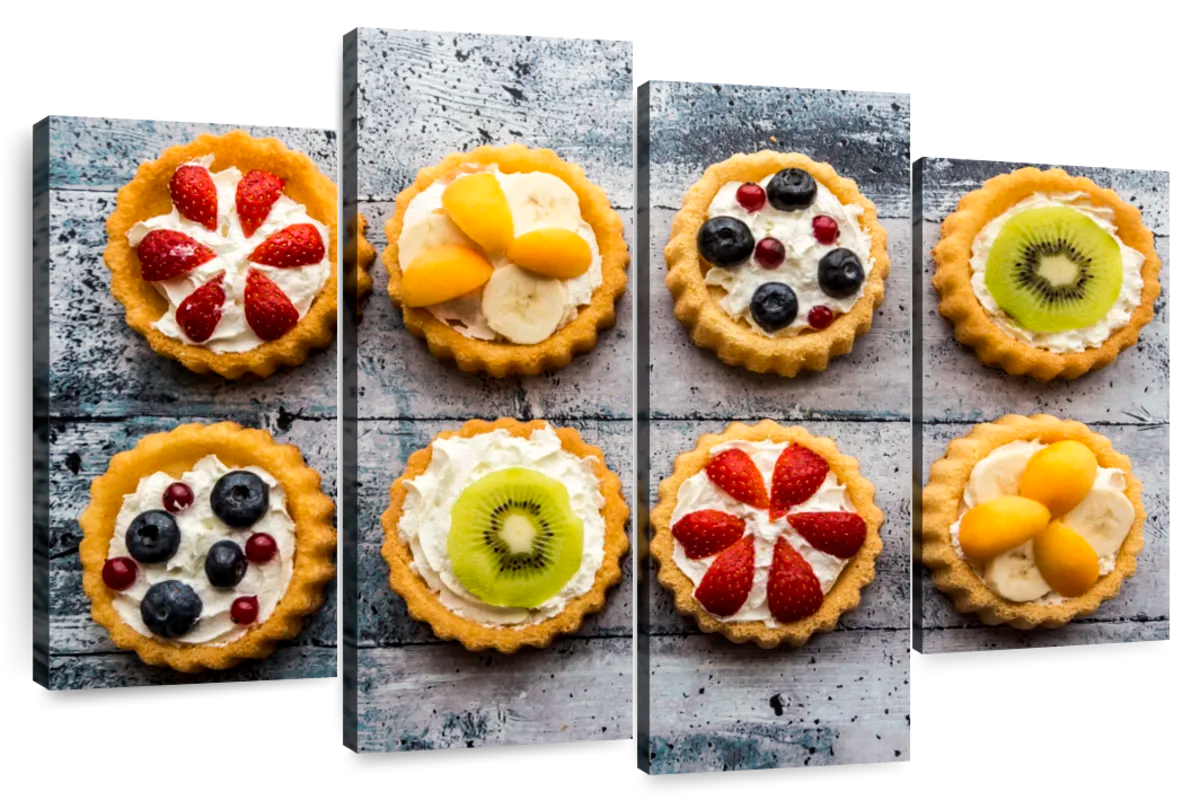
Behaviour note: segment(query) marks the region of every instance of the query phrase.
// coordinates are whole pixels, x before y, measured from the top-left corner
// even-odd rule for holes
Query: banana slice
[[[973,471],[963,499],[971,506],[978,506],[998,497],[1018,494],[1019,482],[1027,464],[1034,454],[1044,446],[1037,442],[1019,441],[1003,445],[978,462]]]
[[[1117,551],[1130,531],[1135,515],[1133,506],[1123,492],[1113,488],[1102,487],[1092,489],[1078,505],[1064,516],[1064,522],[1089,543],[1098,556],[1102,558]]]
[[[512,214],[514,237],[518,237],[533,230],[541,228],[562,228],[575,232],[582,221],[578,197],[566,182],[553,174],[536,172],[531,173],[516,173],[503,176],[501,184]]]
[[[408,266],[420,253],[429,248],[441,245],[460,245],[468,247],[474,246],[470,239],[456,226],[443,209],[437,208],[426,214],[416,215],[410,221],[407,216],[397,243],[397,256],[402,270]]]
[[[567,292],[563,283],[557,279],[540,277],[512,264],[498,268],[492,275],[482,294],[482,310],[488,326],[515,344],[534,344],[544,340],[553,334],[563,316],[567,302]]]
[[[1051,588],[1042,577],[1036,565],[1033,553],[1033,542],[1031,540],[1018,547],[1005,552],[994,558],[985,566],[983,580],[996,593],[1014,602],[1025,602],[1037,599],[1050,592]]]

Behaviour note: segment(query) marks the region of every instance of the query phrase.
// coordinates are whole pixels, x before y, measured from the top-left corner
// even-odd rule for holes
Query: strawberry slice
[[[246,278],[244,296],[246,319],[251,329],[263,340],[271,341],[280,338],[293,328],[298,322],[299,314],[283,291],[268,277],[259,270],[250,269]]]
[[[136,250],[141,266],[141,275],[145,281],[159,281],[168,280],[184,274],[216,257],[214,251],[186,234],[172,230],[160,229],[149,232],[138,245]]]
[[[726,512],[715,509],[707,509],[689,513],[679,520],[672,528],[672,535],[682,546],[688,558],[697,559],[708,557],[725,549],[741,539],[745,532],[745,521]]]
[[[746,536],[737,543],[723,551],[707,570],[694,594],[703,607],[716,616],[731,616],[744,604],[753,584],[754,572],[754,536]]]
[[[789,509],[809,499],[823,483],[828,472],[828,465],[824,458],[807,448],[793,442],[781,453],[775,465],[772,480],[770,503],[770,518],[774,520],[785,515]]]
[[[172,200],[181,215],[187,219],[197,222],[210,230],[216,230],[218,210],[216,187],[209,173],[205,168],[195,165],[184,165],[177,169],[170,182],[169,187]]]
[[[178,307],[176,313],[176,322],[190,340],[196,342],[205,342],[211,337],[222,315],[222,310],[226,297],[223,285],[224,271],[192,292]]]
[[[762,475],[747,453],[738,449],[728,449],[716,455],[705,468],[705,472],[712,481],[735,499],[757,508],[767,508],[768,498]]]
[[[767,584],[767,602],[769,610],[776,620],[786,624],[809,617],[819,609],[823,601],[823,594],[818,580],[811,566],[784,538],[780,537],[776,542]]]
[[[838,558],[847,559],[853,556],[863,545],[866,535],[866,525],[862,517],[857,514],[849,512],[800,512],[787,517],[787,522],[815,548]]]
[[[273,234],[255,248],[250,257],[251,262],[280,268],[299,267],[318,263],[325,257],[325,246],[316,227],[310,223],[301,223],[291,225]]]
[[[268,172],[257,170],[252,170],[244,175],[237,186],[235,203],[244,236],[249,237],[258,229],[269,214],[272,207],[282,194],[285,184],[284,180]]]

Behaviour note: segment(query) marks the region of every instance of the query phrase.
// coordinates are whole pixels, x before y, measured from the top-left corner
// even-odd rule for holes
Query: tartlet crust
[[[600,611],[605,604],[607,591],[621,580],[620,559],[629,549],[625,527],[630,513],[621,493],[620,478],[606,466],[602,451],[584,441],[577,430],[570,428],[553,428],[566,451],[580,458],[595,456],[595,468],[605,502],[602,512],[606,527],[604,559],[588,592],[570,601],[557,616],[531,625],[489,627],[457,615],[441,603],[437,595],[413,567],[411,549],[399,534],[399,525],[407,492],[403,482],[415,479],[428,468],[433,454],[433,444],[413,453],[408,460],[404,473],[392,483],[389,506],[382,517],[384,536],[382,555],[390,569],[390,587],[404,598],[409,616],[429,624],[437,638],[458,641],[470,651],[493,649],[510,654],[523,646],[545,648],[556,636],[578,631],[586,615]],[[502,429],[511,435],[527,438],[536,430],[551,427],[544,421],[520,422],[509,417],[493,421],[471,420],[457,430],[440,432],[436,438],[470,437]]]
[[[270,657],[279,642],[294,638],[301,630],[306,617],[322,607],[324,586],[335,577],[336,532],[333,527],[334,502],[321,491],[321,476],[307,465],[298,447],[278,443],[264,430],[244,428],[230,421],[209,425],[193,423],[143,437],[133,449],[114,455],[105,473],[92,481],[90,502],[79,519],[83,534],[79,550],[83,569],[83,589],[91,601],[93,619],[108,630],[117,647],[135,651],[144,663],[187,673],[234,667],[245,660]],[[292,579],[271,616],[250,626],[242,637],[222,646],[178,643],[141,635],[122,620],[112,601],[118,593],[106,587],[101,574],[115,530],[115,522],[126,495],[134,492],[140,479],[160,471],[178,478],[206,455],[216,455],[229,468],[262,467],[280,482],[287,496],[287,509],[297,528]]]
[[[357,300],[357,313],[361,316],[363,303],[373,287],[373,280],[368,270],[376,256],[376,252],[365,237],[366,221],[362,214],[357,214],[357,230],[356,255],[357,267],[356,278]]]
[[[496,378],[512,374],[533,375],[567,366],[576,354],[586,352],[595,347],[598,331],[615,325],[615,303],[625,291],[630,253],[623,237],[623,224],[601,188],[590,182],[581,168],[565,161],[549,149],[532,150],[518,143],[501,147],[484,145],[469,152],[450,154],[435,166],[420,169],[415,182],[397,196],[395,213],[384,226],[388,244],[381,257],[390,275],[388,289],[394,305],[402,311],[407,329],[424,340],[436,357],[453,357],[461,371],[486,372]],[[563,179],[578,196],[583,219],[593,227],[602,261],[602,282],[593,293],[590,304],[580,309],[577,317],[543,341],[532,345],[472,339],[437,319],[428,309],[406,307],[402,298],[397,246],[406,209],[413,198],[441,178],[471,164],[484,165],[496,164],[502,172],[545,172]]]
[[[658,580],[674,597],[676,609],[684,616],[693,617],[702,631],[720,633],[737,644],[752,640],[763,648],[773,648],[782,643],[794,646],[804,645],[812,635],[833,629],[841,615],[859,607],[862,589],[874,580],[876,559],[884,546],[879,534],[885,515],[874,503],[875,486],[860,473],[857,459],[840,452],[832,439],[814,436],[801,426],[784,427],[771,420],[763,420],[752,426],[739,422],[730,423],[721,434],[703,434],[694,449],[679,455],[674,462],[674,473],[660,483],[657,503],[650,517],[653,533],[649,551],[658,564]],[[824,457],[831,470],[845,486],[857,512],[866,522],[867,535],[862,547],[848,562],[815,614],[799,621],[769,627],[762,621],[724,621],[708,612],[694,597],[695,585],[674,561],[674,542],[670,522],[678,501],[678,492],[684,481],[703,470],[708,462],[711,449],[722,443],[734,440],[796,442]]]
[[[752,154],[738,154],[708,167],[699,181],[688,190],[673,221],[671,237],[664,251],[667,265],[666,284],[675,300],[675,317],[687,327],[696,345],[714,351],[722,362],[760,373],[773,373],[792,378],[801,370],[820,371],[827,368],[832,358],[849,353],[856,338],[870,331],[874,311],[883,303],[885,282],[890,270],[886,232],[878,222],[874,204],[860,193],[855,181],[839,176],[830,164],[817,162],[802,154],[762,151]],[[848,313],[839,316],[824,330],[807,329],[797,335],[770,337],[756,331],[747,323],[729,316],[718,304],[726,291],[706,285],[704,279],[709,267],[698,251],[697,236],[713,199],[723,185],[733,181],[758,181],[785,168],[799,168],[808,172],[843,203],[862,206],[861,225],[871,235],[873,267],[862,288],[862,295]]]
[[[290,149],[274,138],[256,138],[238,130],[219,136],[204,133],[190,143],[167,148],[157,159],[141,164],[132,180],[118,191],[116,207],[106,222],[108,242],[103,257],[112,275],[111,292],[124,307],[127,325],[142,334],[155,352],[178,361],[194,373],[213,372],[235,380],[249,372],[265,378],[282,366],[297,366],[305,361],[310,351],[331,344],[337,324],[337,189],[307,155]],[[305,206],[308,214],[328,227],[330,271],[326,284],[294,328],[282,337],[241,353],[216,353],[201,344],[189,344],[164,335],[152,326],[169,309],[166,299],[142,277],[136,250],[129,245],[126,234],[135,223],[171,211],[172,205],[168,183],[177,168],[188,161],[211,154],[215,157],[211,168],[215,173],[234,165],[244,172],[254,169],[265,170],[285,179],[284,194]]]
[[[1044,413],[1028,417],[1008,414],[992,423],[977,424],[968,435],[950,441],[944,456],[931,466],[929,481],[922,494],[923,517],[921,558],[931,571],[934,584],[953,601],[959,613],[977,613],[983,623],[990,625],[1006,624],[1019,629],[1056,628],[1095,611],[1101,602],[1117,596],[1124,580],[1135,572],[1137,556],[1143,547],[1143,525],[1147,516],[1141,499],[1142,485],[1132,472],[1131,460],[1114,449],[1110,440],[1077,421],[1059,419]],[[1101,467],[1122,469],[1127,483],[1125,493],[1135,510],[1135,519],[1116,557],[1114,569],[1083,595],[1051,605],[1012,602],[993,592],[954,549],[950,527],[959,517],[961,499],[974,465],[998,447],[1013,441],[1036,439],[1047,443],[1067,439],[1078,441],[1091,449]]]
[[[1139,209],[1120,199],[1116,192],[1057,168],[1044,171],[1030,166],[988,179],[981,188],[963,195],[955,211],[942,222],[940,242],[932,249],[935,268],[932,283],[940,295],[939,312],[952,324],[957,341],[973,349],[983,365],[998,367],[1013,375],[1029,375],[1042,382],[1060,378],[1070,380],[1111,363],[1119,353],[1137,342],[1141,328],[1151,321],[1161,288],[1158,278],[1161,263],[1155,251],[1153,233],[1143,224]],[[1035,193],[1085,193],[1093,203],[1113,209],[1118,238],[1145,256],[1141,273],[1143,281],[1141,300],[1127,324],[1113,332],[1101,346],[1074,353],[1054,353],[1017,340],[996,324],[980,303],[971,284],[971,257],[974,238],[990,221],[1025,198]]]

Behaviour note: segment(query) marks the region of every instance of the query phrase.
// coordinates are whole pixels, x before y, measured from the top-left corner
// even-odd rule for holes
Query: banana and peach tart
[[[366,238],[365,233],[367,225],[366,221],[362,214],[357,214],[356,256],[356,274],[357,310],[361,315],[363,302],[373,287],[373,280],[368,270],[376,256],[376,252]]]
[[[1053,628],[1095,611],[1101,602],[1117,596],[1124,580],[1134,573],[1143,542],[1144,511],[1139,480],[1134,476],[1129,459],[1115,450],[1110,441],[1083,424],[1042,414],[1029,417],[1013,415],[975,426],[967,436],[951,441],[944,456],[932,465],[923,496],[922,558],[936,586],[951,598],[960,612],[977,613],[985,624],[1006,624],[1020,629]]]
[[[460,369],[470,372],[485,371],[496,377],[537,374],[566,366],[576,354],[594,348],[599,330],[615,324],[615,303],[626,287],[629,252],[623,238],[623,226],[603,190],[589,181],[582,170],[546,149],[534,150],[514,144],[502,147],[487,146],[448,156],[435,166],[421,169],[415,182],[397,196],[395,215],[385,225],[388,244],[382,258],[390,274],[389,292],[411,332],[424,339],[435,356],[454,358]]]

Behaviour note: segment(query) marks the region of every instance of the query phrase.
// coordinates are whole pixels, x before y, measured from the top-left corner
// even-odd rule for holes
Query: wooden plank
[[[359,650],[358,657],[358,750],[368,752],[550,743],[628,738],[631,734],[631,706],[628,700],[632,662],[631,638],[615,638],[558,640],[544,651],[523,650],[511,655],[469,652],[455,643]]]
[[[579,355],[566,368],[545,375],[499,379],[459,371],[453,361],[434,358],[424,341],[415,337],[404,326],[402,315],[387,295],[387,270],[378,259],[371,269],[376,285],[364,311],[358,350],[359,414],[371,419],[467,419],[480,414],[482,409],[495,416],[509,415],[525,419],[552,416],[563,419],[632,417],[632,324],[633,304],[629,293],[618,302],[616,326],[600,333],[596,347],[591,352]],[[384,224],[394,212],[394,201],[358,204],[369,222],[368,237],[380,253],[386,246]],[[621,211],[627,241],[633,238],[632,211]]]
[[[132,653],[77,655],[51,655],[51,689],[91,689],[120,687],[219,683],[323,677],[333,677],[337,671],[337,648],[332,646],[297,646],[284,644],[266,661],[247,661],[232,669],[189,674],[176,672],[168,668],[146,666]]]
[[[358,31],[359,152],[357,197],[361,200],[390,200],[414,179],[419,168],[439,162],[447,153],[468,150],[481,145],[517,143],[553,149],[566,160],[581,165],[592,181],[604,188],[615,207],[633,208],[632,155],[632,46],[630,42],[371,29],[362,27]]]
[[[649,660],[651,717],[649,730],[650,764],[652,774],[774,768],[909,760],[910,750],[908,631],[838,631],[816,638],[801,650],[763,650],[755,646],[735,645],[718,636],[654,636]]]
[[[1143,483],[1143,503],[1147,511],[1143,550],[1139,556],[1137,572],[1125,582],[1118,597],[1102,603],[1097,612],[1084,620],[1088,632],[1075,632],[1076,622],[1058,629],[1015,633],[1005,626],[983,626],[974,615],[959,615],[948,598],[934,586],[925,568],[921,587],[925,653],[974,649],[1148,640],[1167,637],[1169,614],[1169,427],[1163,424],[1141,426],[1100,424],[1090,427],[1110,439],[1117,450],[1130,456],[1135,474]],[[963,424],[925,425],[922,485],[928,481],[929,466],[943,455],[950,440],[967,434],[972,426]]]
[[[762,149],[805,153],[816,160],[830,162],[842,176],[856,179],[863,194],[875,203],[881,217],[907,220],[910,214],[909,95],[901,94],[655,81],[651,84],[650,113],[654,128],[650,146],[651,206],[676,209],[685,191],[699,178],[707,166],[739,152],[755,152]]]

